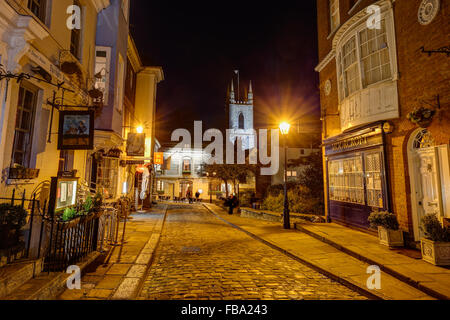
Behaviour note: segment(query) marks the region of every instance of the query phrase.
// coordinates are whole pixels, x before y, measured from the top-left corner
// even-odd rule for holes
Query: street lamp
[[[283,215],[284,225],[284,229],[290,229],[289,202],[288,204],[287,182],[287,146],[286,142],[290,127],[290,124],[286,122],[282,122],[279,127],[283,137],[284,153],[284,206]]]
[[[144,130],[142,126],[138,126],[136,129],[137,133],[142,134]]]

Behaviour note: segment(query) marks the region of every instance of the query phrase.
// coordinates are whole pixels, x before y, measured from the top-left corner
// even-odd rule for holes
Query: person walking
[[[192,197],[190,189],[188,189],[188,191],[186,193],[186,197],[191,205],[192,201]]]
[[[232,215],[233,213],[234,208],[238,206],[238,201],[237,197],[233,194],[234,195],[230,195],[229,199],[227,199],[226,204],[229,208],[229,215]]]
[[[198,190],[195,195],[196,199],[196,202],[199,202],[200,193]]]

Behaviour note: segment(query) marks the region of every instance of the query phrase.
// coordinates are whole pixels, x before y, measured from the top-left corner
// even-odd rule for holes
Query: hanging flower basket
[[[90,97],[93,99],[101,99],[103,96],[103,92],[100,90],[96,88],[92,89],[88,92]]]
[[[411,112],[407,115],[407,119],[411,121],[413,123],[423,128],[426,128],[431,125],[433,118],[437,111],[423,107],[420,107]]]
[[[69,62],[65,61],[67,62],[63,62],[61,66],[61,71],[65,73],[70,75],[77,74],[81,74],[81,71],[77,63],[75,62]]]

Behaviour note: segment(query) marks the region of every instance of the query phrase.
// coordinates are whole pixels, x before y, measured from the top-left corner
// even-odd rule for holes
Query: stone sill
[[[32,185],[37,183],[37,179],[7,179],[6,184],[9,185]]]

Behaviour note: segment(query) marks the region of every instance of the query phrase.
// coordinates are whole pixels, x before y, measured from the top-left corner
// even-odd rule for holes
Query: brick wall
[[[432,104],[436,104],[435,95],[440,95],[441,110],[437,114],[432,124],[428,129],[432,134],[437,145],[450,144],[450,112],[444,112],[450,110],[450,59],[444,54],[435,54],[431,56],[421,53],[420,47],[424,46],[426,50],[437,49],[449,45],[450,35],[450,1],[441,1],[441,8],[436,18],[427,26],[421,25],[418,21],[418,9],[421,1],[399,0],[394,2],[394,21],[395,25],[399,78],[398,85],[400,118],[391,121],[395,128],[393,133],[387,135],[387,157],[389,169],[391,198],[393,211],[398,215],[402,230],[413,232],[407,145],[412,133],[418,128],[406,119],[406,115],[415,108],[423,105],[422,100]],[[323,120],[323,137],[335,135],[340,132],[340,123],[338,114],[338,100],[336,62],[333,58],[323,69],[320,73],[320,95]],[[317,0],[318,14],[319,62],[323,60],[331,51],[333,36],[329,37],[330,29],[328,0]],[[342,25],[351,17],[348,13],[354,1],[350,0],[340,0],[340,21]],[[363,1],[352,11],[352,15],[378,1],[369,0]],[[332,83],[332,89],[329,96],[325,96],[323,89],[328,78]]]

